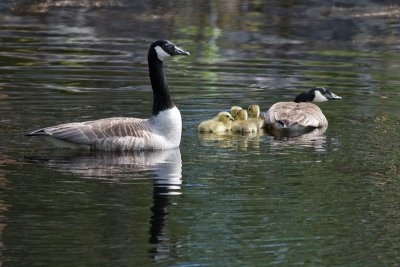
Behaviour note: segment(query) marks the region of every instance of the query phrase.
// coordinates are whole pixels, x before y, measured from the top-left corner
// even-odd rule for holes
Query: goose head
[[[248,108],[248,114],[250,118],[258,118],[260,115],[260,109],[259,105],[250,105]]]
[[[234,119],[230,113],[228,112],[220,112],[217,117],[217,120],[224,123],[227,123],[234,120]]]
[[[190,55],[190,53],[181,49],[171,42],[167,40],[160,40],[151,44],[150,49],[150,51],[154,51],[160,61],[162,61],[166,58],[171,57],[169,56],[184,55]]]
[[[243,109],[239,106],[232,106],[230,110],[230,114],[235,118],[236,114],[239,113],[237,112]]]
[[[234,120],[240,121],[244,121],[248,119],[248,114],[247,110],[243,109],[241,110],[239,110],[234,117],[236,119]]]
[[[317,87],[313,88],[307,92],[299,95],[295,98],[294,102],[322,102],[330,100],[338,100],[343,98],[341,97],[336,95],[326,88],[322,87]]]

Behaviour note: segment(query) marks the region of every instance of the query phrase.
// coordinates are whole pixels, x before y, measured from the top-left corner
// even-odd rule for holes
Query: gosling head
[[[341,97],[336,95],[330,91],[326,88],[322,87],[315,87],[305,93],[303,93],[297,96],[294,101],[298,103],[299,102],[322,102],[330,100],[338,100],[343,98]]]
[[[218,121],[226,123],[234,120],[234,119],[229,112],[220,112],[217,117]]]
[[[247,110],[241,109],[243,110],[240,110],[236,113],[235,120],[240,121],[244,121],[248,119],[248,114]]]
[[[169,56],[184,55],[190,55],[190,53],[181,49],[171,42],[167,40],[160,40],[151,44],[149,52],[149,58],[154,52],[158,59],[158,60],[162,61],[166,58],[171,57]]]
[[[250,118],[258,118],[260,115],[260,109],[259,105],[250,105],[248,108],[248,113]]]
[[[236,114],[239,113],[237,112],[243,109],[239,106],[232,106],[230,110],[230,114],[235,118]]]

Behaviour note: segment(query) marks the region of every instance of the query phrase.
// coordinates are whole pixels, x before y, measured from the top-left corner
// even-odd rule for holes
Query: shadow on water
[[[82,178],[99,180],[114,183],[128,184],[135,180],[135,174],[150,171],[153,177],[153,189],[151,211],[151,217],[149,221],[149,244],[152,245],[149,251],[151,258],[155,261],[167,257],[168,252],[163,249],[158,249],[158,245],[162,245],[168,238],[165,233],[168,214],[167,207],[172,204],[171,197],[181,194],[182,174],[182,163],[180,149],[147,151],[123,152],[116,153],[99,151],[95,152],[86,152],[70,150],[55,150],[51,155],[44,157],[27,156],[26,161],[36,163],[43,163],[52,169],[62,172],[72,173]]]

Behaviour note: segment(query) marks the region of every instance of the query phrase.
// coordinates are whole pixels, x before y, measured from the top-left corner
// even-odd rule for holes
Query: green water
[[[5,1],[0,8],[0,266],[273,266],[397,266],[400,261],[400,223],[399,200],[400,190],[399,121],[400,93],[399,20],[400,6],[380,1],[356,1],[351,4],[341,1],[313,1],[303,4],[292,1],[130,1],[94,1],[90,4],[72,0],[59,2],[53,1]],[[44,126],[116,116],[148,117],[151,111],[152,96],[148,77],[146,56],[149,43],[160,38],[167,38],[191,53],[190,57],[174,59],[165,65],[172,98],[183,116],[182,144],[178,150],[149,153],[94,153],[54,149],[49,144],[25,137],[25,133]],[[257,102],[264,111],[275,102],[293,100],[293,96],[313,86],[327,86],[344,100],[321,103],[321,108],[329,121],[329,128],[323,133],[313,133],[295,138],[275,138],[266,134],[213,136],[198,134],[196,128],[199,123],[234,105],[248,106]]]

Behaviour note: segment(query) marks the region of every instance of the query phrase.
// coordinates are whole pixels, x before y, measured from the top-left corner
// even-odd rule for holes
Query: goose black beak
[[[331,93],[331,98],[329,99],[334,100],[340,100],[343,98],[339,96],[334,94],[335,93]]]
[[[190,53],[179,48],[180,47],[175,47],[174,56],[177,55],[190,55]]]

